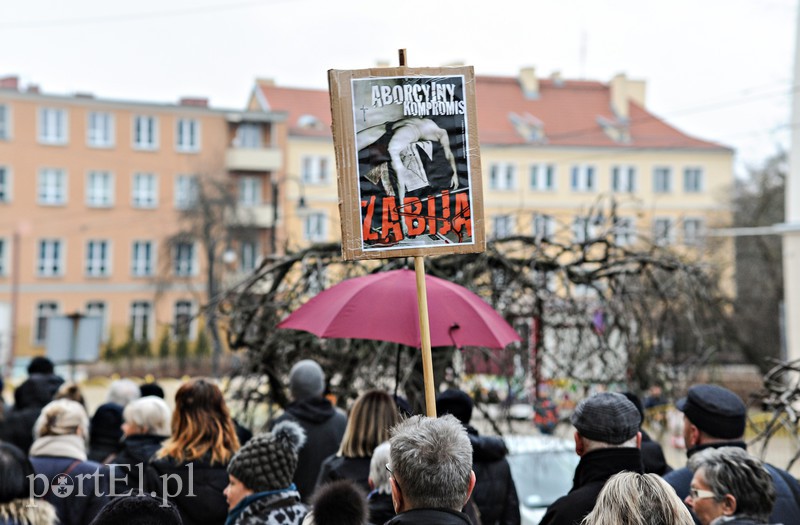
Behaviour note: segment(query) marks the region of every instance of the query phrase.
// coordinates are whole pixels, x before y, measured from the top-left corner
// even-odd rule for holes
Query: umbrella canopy
[[[307,331],[324,338],[346,338],[388,341],[419,348],[421,344],[415,271],[403,269],[377,273],[346,280],[318,294],[282,321],[277,327]],[[511,326],[485,301],[464,287],[436,277],[425,275],[429,316],[431,346],[478,346],[490,348],[503,348],[510,343],[521,339]]]

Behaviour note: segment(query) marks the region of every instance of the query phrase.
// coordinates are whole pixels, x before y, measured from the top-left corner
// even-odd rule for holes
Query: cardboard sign
[[[473,67],[423,68],[398,67],[360,70],[329,70],[329,77],[334,143],[337,163],[343,258],[347,260],[478,252],[485,250],[481,175],[475,104]]]

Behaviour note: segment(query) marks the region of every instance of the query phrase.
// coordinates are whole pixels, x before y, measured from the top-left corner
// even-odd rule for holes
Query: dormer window
[[[528,143],[541,143],[546,142],[544,130],[544,125],[542,121],[529,113],[518,115],[513,112],[509,114],[509,119],[515,128],[518,134],[524,138]]]
[[[314,129],[322,127],[322,123],[316,116],[308,114],[302,114],[298,119],[298,126],[302,128],[310,128]]]
[[[597,121],[606,135],[615,142],[627,144],[631,142],[629,119],[623,118],[612,119],[602,116],[598,116]]]

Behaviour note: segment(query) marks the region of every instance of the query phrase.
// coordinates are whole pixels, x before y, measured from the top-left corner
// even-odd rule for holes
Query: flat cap
[[[621,444],[636,436],[639,430],[641,419],[640,413],[632,402],[622,394],[616,393],[599,393],[581,401],[576,408],[571,417],[571,421],[581,436],[596,441],[616,445]]]
[[[731,391],[721,386],[710,384],[698,384],[689,388],[687,395],[676,403],[676,407],[681,411],[693,425],[710,436],[721,439],[739,439],[744,435],[746,420],[746,407],[741,398]]]

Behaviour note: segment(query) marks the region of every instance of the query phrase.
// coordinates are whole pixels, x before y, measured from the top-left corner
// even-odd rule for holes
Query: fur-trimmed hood
[[[7,525],[53,525],[58,523],[55,509],[51,504],[44,500],[40,499],[34,499],[32,504],[30,499],[16,499],[9,502],[0,504],[0,524]]]

